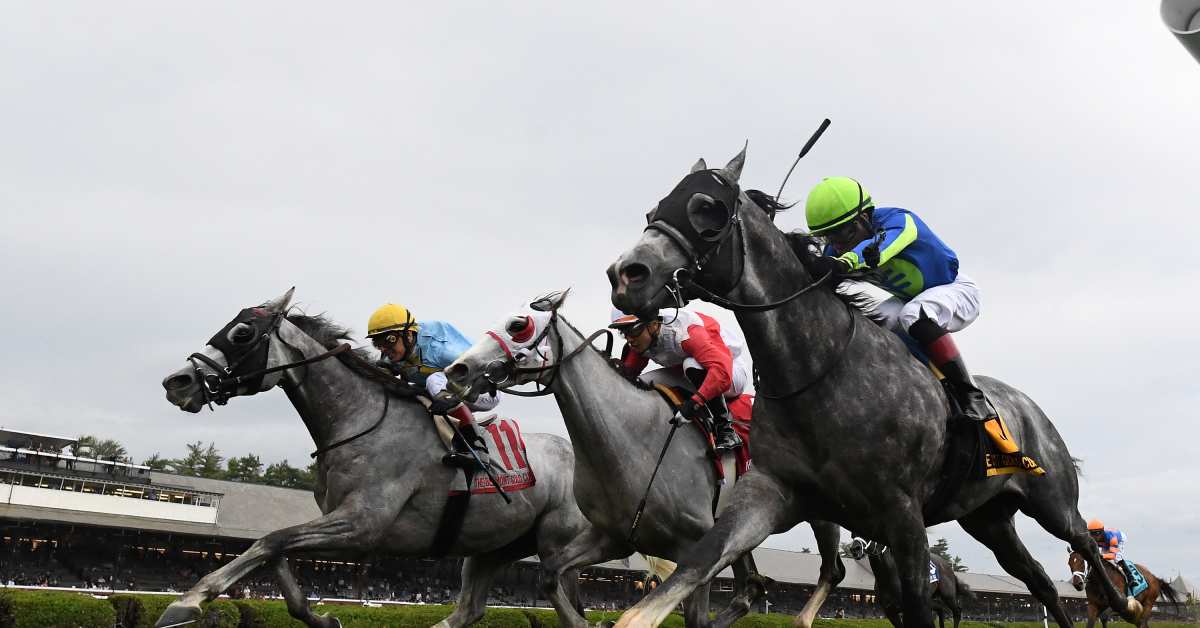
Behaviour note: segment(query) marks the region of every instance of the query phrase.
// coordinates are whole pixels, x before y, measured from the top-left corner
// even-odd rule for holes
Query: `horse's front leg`
[[[840,527],[832,523],[820,521],[809,522],[817,541],[819,551],[822,559],[817,587],[793,623],[797,628],[811,628],[820,609],[830,593],[845,578],[846,570],[840,556]]]
[[[386,531],[387,525],[395,519],[399,506],[374,510],[363,506],[362,500],[346,500],[338,509],[308,523],[272,532],[261,538],[235,560],[203,577],[192,589],[182,595],[165,610],[155,626],[169,626],[197,619],[201,614],[200,605],[217,597],[233,584],[257,568],[282,556],[285,552],[302,551],[352,550],[365,548],[377,543]],[[380,505],[386,502],[371,502]]]
[[[319,615],[312,612],[307,599],[289,567],[286,557],[280,557],[274,561],[274,571],[289,614],[310,628],[342,628],[339,620],[327,614]]]

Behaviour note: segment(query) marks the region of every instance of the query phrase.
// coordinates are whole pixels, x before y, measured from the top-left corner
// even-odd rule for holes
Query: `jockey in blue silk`
[[[1124,545],[1126,541],[1126,536],[1121,530],[1106,528],[1103,522],[1098,519],[1092,519],[1088,524],[1088,531],[1090,536],[1097,545],[1103,559],[1114,563],[1121,567],[1125,574],[1128,582],[1132,582],[1134,578],[1129,565],[1124,558]]]
[[[894,207],[876,207],[871,197],[859,182],[847,177],[830,177],[817,184],[809,194],[806,204],[806,218],[811,234],[825,237],[827,243],[822,256],[816,259],[811,268],[819,277],[829,273],[836,282],[855,270],[876,270],[861,280],[847,280],[837,290],[846,293],[862,292],[864,282],[881,287],[893,296],[872,306],[871,316],[893,331],[910,336],[951,386],[963,415],[976,421],[996,418],[995,411],[975,383],[950,334],[966,327],[978,317],[980,310],[979,287],[960,270],[957,254],[912,210]]]
[[[380,351],[383,358],[381,365],[408,382],[425,387],[433,401],[429,409],[432,414],[450,416],[458,420],[460,432],[465,441],[457,436],[453,440],[453,451],[443,456],[443,463],[453,467],[478,468],[475,456],[486,463],[487,447],[476,429],[472,411],[486,411],[495,407],[500,399],[493,393],[484,393],[468,405],[454,397],[447,389],[448,380],[443,371],[471,346],[472,342],[451,324],[443,321],[416,321],[404,306],[388,303],[377,309],[368,322],[368,336]],[[476,450],[474,456],[468,448]]]

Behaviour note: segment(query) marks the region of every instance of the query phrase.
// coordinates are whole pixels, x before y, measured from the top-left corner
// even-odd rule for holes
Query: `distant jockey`
[[[1119,530],[1106,528],[1100,519],[1092,519],[1088,524],[1088,533],[1099,548],[1103,559],[1114,563],[1121,567],[1126,576],[1128,582],[1132,582],[1134,578],[1131,568],[1125,560],[1123,551],[1126,540],[1125,534]]]
[[[873,307],[872,315],[888,328],[911,337],[950,384],[966,418],[984,420],[996,418],[995,411],[975,383],[950,333],[962,330],[974,321],[980,314],[980,291],[974,282],[959,270],[959,261],[955,253],[911,210],[893,207],[876,208],[870,195],[858,181],[847,177],[830,177],[817,184],[807,197],[806,218],[810,233],[827,238],[824,256],[817,258],[814,270],[819,277],[831,272],[835,281],[852,271],[877,268],[877,276],[867,276],[863,280],[883,288],[894,296]],[[853,292],[862,288],[862,282],[848,280],[838,291]]]
[[[442,462],[446,465],[463,468],[479,468],[470,450],[474,449],[480,460],[487,464],[487,449],[485,443],[476,430],[472,411],[486,411],[495,407],[500,399],[493,393],[482,393],[469,407],[446,390],[448,380],[442,371],[471,346],[471,341],[449,323],[440,321],[417,322],[404,306],[389,303],[380,307],[370,316],[367,335],[381,352],[385,364],[392,372],[410,383],[424,385],[433,401],[429,411],[433,414],[451,416],[458,420],[459,430],[466,442],[456,436],[453,440],[453,451],[444,456]]]
[[[651,383],[665,383],[685,377],[694,389],[693,395],[684,402],[679,414],[691,420],[699,416],[701,407],[707,408],[713,418],[717,450],[731,450],[741,446],[741,439],[734,430],[726,399],[737,399],[745,390],[752,377],[741,339],[722,328],[716,320],[704,314],[682,308],[661,311],[659,316],[646,320],[614,310],[610,327],[621,332],[627,343],[622,355],[622,367],[628,376],[635,377],[642,373],[651,359],[665,368],[648,373],[642,379]]]

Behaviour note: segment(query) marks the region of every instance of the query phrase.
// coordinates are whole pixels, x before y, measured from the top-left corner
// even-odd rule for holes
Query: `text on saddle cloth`
[[[487,448],[493,473],[500,487],[507,493],[517,492],[535,486],[536,478],[529,463],[527,451],[517,421],[507,418],[492,417],[480,422],[481,434]],[[498,492],[486,474],[480,473],[474,476],[470,490],[470,494],[488,494]],[[467,491],[466,482],[462,474],[456,474],[448,492],[452,495],[461,494]]]
[[[929,583],[938,583],[940,580],[940,575],[937,566],[931,559],[929,562]]]
[[[1125,561],[1129,568],[1129,577],[1127,583],[1128,596],[1136,597],[1145,591],[1149,586],[1148,582],[1135,563],[1131,561]]]
[[[984,474],[987,477],[1017,473],[1026,473],[1037,476],[1044,475],[1045,471],[1032,457],[1023,453],[1013,438],[1002,416],[986,421],[982,425],[982,431],[987,437],[984,444],[984,458],[983,462]]]

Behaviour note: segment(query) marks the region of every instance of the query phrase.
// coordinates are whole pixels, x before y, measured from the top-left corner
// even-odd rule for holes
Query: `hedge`
[[[130,628],[152,628],[158,617],[176,596],[138,595],[115,595],[107,599],[97,599],[88,594],[61,592],[12,590],[0,592],[0,628],[112,628],[117,621]],[[378,608],[349,605],[318,605],[313,607],[314,613],[334,613],[346,628],[428,628],[453,612],[453,605],[388,605]],[[303,624],[289,617],[284,602],[277,600],[235,600],[219,599],[203,606],[203,617],[195,628],[304,628]],[[476,626],[483,628],[558,628],[558,619],[553,610],[489,608]],[[764,615],[752,614],[734,623],[734,628],[792,628],[792,616],[779,614]],[[892,628],[886,620],[841,619],[837,620],[817,620],[815,628]],[[962,628],[1041,628],[1041,622],[997,623],[963,622]],[[616,621],[620,612],[587,612],[588,622]],[[673,613],[663,624],[664,628],[684,628],[681,616]],[[1195,624],[1155,622],[1157,628],[1195,628]]]

